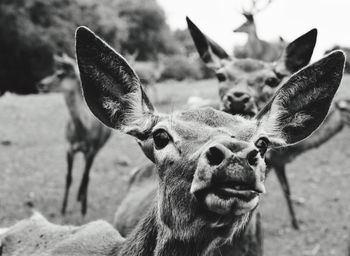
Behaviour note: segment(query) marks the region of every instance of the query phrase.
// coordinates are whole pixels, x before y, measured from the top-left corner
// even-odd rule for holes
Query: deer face
[[[247,116],[254,116],[267,102],[271,97],[282,80],[289,72],[284,74],[278,73],[274,64],[273,64],[251,59],[242,59],[238,60],[223,61],[223,67],[222,67],[216,71],[219,82],[219,94],[221,102],[221,110],[233,114],[239,114]]]
[[[38,90],[42,93],[55,92],[62,92],[75,90],[78,88],[77,83],[79,83],[78,73],[77,73],[75,60],[71,58],[68,55],[64,54],[61,56],[54,55],[55,66],[56,70],[53,74],[44,78],[39,82],[37,86]]]
[[[253,210],[258,204],[260,194],[264,192],[265,167],[264,158],[265,153],[269,148],[288,145],[298,142],[312,133],[324,119],[340,82],[344,61],[344,55],[338,51],[299,73],[277,91],[273,99],[255,118],[249,119],[239,116],[235,116],[209,108],[176,112],[170,115],[156,113],[148,98],[142,89],[138,78],[133,70],[123,58],[87,28],[82,27],[77,30],[76,43],[78,64],[80,71],[84,97],[90,109],[102,122],[108,126],[135,137],[147,157],[156,165],[159,178],[158,209],[161,225],[168,227],[173,235],[180,239],[185,239],[202,232],[210,236],[229,237],[245,224]]]
[[[316,41],[317,31],[314,29],[303,35],[288,45],[287,46],[279,61],[273,63],[269,63],[258,60],[248,59],[236,59],[228,55],[219,45],[202,33],[196,25],[187,17],[188,27],[200,56],[207,66],[216,72],[219,83],[219,94],[221,102],[221,110],[233,114],[237,114],[253,116],[266,104],[273,94],[282,83],[281,82],[287,78],[293,73],[307,65],[311,58]]]
[[[243,15],[246,19],[246,21],[240,26],[234,30],[234,32],[241,33],[245,33],[249,34],[251,33],[255,33],[256,29],[254,19],[254,17],[252,13],[244,12],[243,11]]]

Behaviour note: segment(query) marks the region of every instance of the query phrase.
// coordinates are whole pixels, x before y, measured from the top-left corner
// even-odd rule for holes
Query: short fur
[[[153,151],[149,151],[157,168],[159,187],[157,201],[143,220],[139,222],[138,226],[121,246],[117,240],[110,253],[110,247],[105,248],[105,255],[153,255],[157,256],[174,255],[205,255],[212,247],[233,237],[242,230],[259,203],[259,195],[265,191],[264,185],[266,166],[263,158],[268,146],[274,147],[279,140],[294,141],[294,136],[299,139],[303,139],[309,135],[303,130],[290,134],[288,129],[281,139],[276,139],[281,133],[269,135],[274,131],[265,130],[265,121],[278,123],[280,121],[272,119],[279,114],[270,114],[274,111],[297,111],[302,112],[319,100],[310,96],[325,86],[324,82],[316,83],[309,90],[304,90],[303,83],[308,77],[300,77],[295,89],[305,101],[300,101],[306,108],[295,108],[295,98],[291,97],[289,103],[284,97],[285,91],[281,88],[273,99],[267,119],[246,119],[240,116],[235,116],[209,108],[174,113],[170,116],[147,111],[138,117],[142,120],[149,119],[158,120],[154,122],[146,122],[152,127],[135,127],[128,117],[123,115],[110,117],[110,110],[105,108],[103,97],[95,97],[89,93],[119,100],[130,99],[134,103],[129,103],[131,114],[142,113],[143,104],[139,99],[143,97],[139,84],[134,84],[135,76],[117,54],[92,32],[83,26],[77,30],[77,55],[83,88],[87,103],[96,116],[107,124],[133,135],[135,130],[142,147],[153,147]],[[328,99],[332,99],[339,85],[344,63],[344,55],[338,52],[326,57],[335,61],[338,68],[329,77],[312,73],[320,71],[312,66],[308,67],[309,75],[322,81],[327,80],[332,88],[325,93]],[[322,113],[318,113],[318,118],[313,118],[312,127],[318,127],[329,110],[323,109]],[[120,79],[113,79],[116,83],[100,83],[118,74],[122,69],[124,83],[118,83]],[[266,148],[256,142],[271,140],[271,144],[266,143]],[[322,71],[331,69],[326,60]],[[94,255],[94,252],[84,252],[75,255]],[[33,244],[25,249],[35,251],[35,245]],[[281,119],[278,126],[284,127],[284,123]],[[105,62],[108,55],[112,62]],[[92,239],[88,239],[92,245],[96,242]],[[282,88],[290,86],[288,81]],[[46,252],[50,252],[51,246],[46,248]],[[91,234],[81,237],[83,240]]]

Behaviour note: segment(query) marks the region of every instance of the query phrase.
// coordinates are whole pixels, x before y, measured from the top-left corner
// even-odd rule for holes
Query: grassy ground
[[[7,145],[0,145],[0,227],[9,225],[29,215],[28,209],[25,205],[29,202],[34,203],[35,207],[51,220],[57,223],[66,223],[79,224],[99,218],[111,221],[117,205],[123,198],[131,169],[147,160],[142,154],[133,139],[115,132],[113,136],[97,157],[91,175],[88,215],[83,219],[80,215],[80,206],[75,199],[83,168],[81,155],[77,158],[74,168],[74,177],[67,217],[63,218],[59,214],[66,171],[64,129],[68,113],[61,94],[25,96],[6,95],[0,99],[0,141],[8,141]],[[350,195],[349,190],[350,176],[349,163],[350,149],[348,145],[350,140],[349,130],[345,129],[333,139],[318,149],[313,150],[299,158],[287,167],[293,195],[306,200],[303,204],[295,206],[301,223],[301,231],[295,231],[291,229],[286,205],[274,174],[267,181],[268,192],[262,203],[263,222],[265,235],[265,255],[271,256],[278,255],[345,255],[347,233],[350,234]],[[164,111],[171,112],[183,105],[189,95],[196,95],[215,98],[217,94],[217,81],[205,81],[203,82],[169,83],[158,85],[158,107]],[[339,93],[339,97],[350,96],[350,77],[346,77]],[[119,164],[125,160],[129,162],[127,166]]]

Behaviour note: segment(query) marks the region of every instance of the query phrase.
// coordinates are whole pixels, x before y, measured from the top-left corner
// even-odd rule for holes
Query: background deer
[[[238,58],[250,58],[262,60],[267,62],[271,62],[275,61],[279,59],[286,45],[285,41],[281,37],[279,42],[269,42],[262,40],[258,37],[256,25],[254,17],[255,16],[264,9],[270,4],[271,4],[272,0],[269,0],[264,7],[258,8],[257,5],[259,1],[257,0],[252,0],[251,8],[248,10],[244,10],[242,13],[246,20],[243,24],[234,30],[235,33],[247,33],[247,42],[242,46],[235,47],[234,51],[234,55]]]
[[[227,112],[232,114],[239,113],[244,115],[248,114],[253,115],[264,106],[279,87],[281,81],[292,72],[296,72],[300,68],[308,63],[311,57],[316,40],[317,30],[312,30],[289,44],[286,48],[280,60],[276,64],[263,63],[248,59],[244,60],[239,60],[231,59],[218,44],[214,43],[203,34],[193,23],[189,23],[189,28],[199,53],[203,61],[216,72],[220,82],[219,89],[220,98],[223,104],[222,109]],[[295,229],[299,229],[292,202],[290,192],[290,188],[285,169],[286,164],[294,160],[296,156],[321,145],[340,132],[345,125],[349,125],[350,121],[349,116],[348,100],[340,100],[333,105],[330,112],[322,126],[309,138],[298,144],[287,147],[282,150],[272,150],[266,158],[270,168],[274,170],[282,187],[288,206],[292,221],[292,224]],[[261,69],[263,74],[254,75],[255,72],[261,72]],[[242,75],[242,71],[246,73],[246,77]],[[268,73],[270,77],[265,77]],[[253,78],[259,77],[254,81]],[[263,82],[258,83],[259,79]],[[264,64],[265,68],[261,68]]]
[[[67,107],[69,111],[70,117],[66,125],[66,138],[68,143],[67,156],[67,172],[64,196],[61,211],[62,215],[66,213],[69,191],[72,181],[72,173],[74,157],[77,152],[82,152],[85,160],[85,167],[78,194],[77,199],[82,205],[81,212],[84,216],[87,211],[88,190],[89,178],[89,173],[95,157],[101,148],[105,145],[111,134],[111,130],[105,126],[92,115],[88,109],[83,99],[80,84],[79,74],[75,60],[64,53],[62,57],[55,56],[55,60],[57,65],[57,69],[54,74],[43,79],[38,85],[39,92],[59,92],[63,93]]]
[[[216,245],[235,237],[243,228],[258,205],[261,193],[265,192],[264,184],[266,168],[264,157],[268,149],[293,144],[307,137],[320,125],[327,114],[329,107],[341,81],[345,57],[343,53],[336,52],[292,76],[276,93],[271,100],[256,117],[249,119],[208,108],[178,112],[171,115],[156,113],[143,90],[139,80],[135,73],[122,57],[88,29],[81,26],[77,31],[77,56],[85,99],[92,112],[106,125],[136,138],[145,154],[156,165],[159,184],[157,200],[126,241],[118,237],[117,232],[98,233],[99,237],[107,237],[106,241],[100,238],[97,245],[91,237],[95,231],[88,224],[80,229],[55,226],[49,223],[35,228],[35,222],[31,230],[45,231],[40,236],[26,235],[24,248],[18,245],[16,235],[23,238],[23,229],[16,227],[5,234],[3,249],[4,256],[13,255],[19,250],[33,252],[37,255],[49,252],[61,252],[70,248],[69,252],[78,255],[204,255]],[[111,247],[110,239],[114,233],[115,245]],[[57,232],[45,227],[53,227]]]
[[[156,87],[156,83],[159,81],[164,70],[164,65],[162,61],[163,61],[161,56],[159,60],[155,61],[157,62],[151,61],[138,61],[136,60],[138,56],[139,52],[137,49],[134,53],[126,55],[126,58],[133,67],[143,85],[146,90],[147,91],[148,91],[152,90],[153,94],[155,100],[158,100],[158,92]]]

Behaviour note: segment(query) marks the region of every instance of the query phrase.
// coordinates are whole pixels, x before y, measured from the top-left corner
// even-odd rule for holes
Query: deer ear
[[[86,27],[78,27],[76,34],[76,51],[83,92],[87,104],[94,115],[107,126],[124,131],[137,137],[142,137],[142,133],[152,128],[152,120],[154,119],[153,108],[142,88],[139,79],[132,68],[128,64],[124,58],[116,52],[113,49]]]
[[[208,67],[214,70],[220,69],[222,65],[221,62],[222,59],[228,59],[230,58],[226,51],[215,42],[209,38],[186,16],[187,25],[195,45],[199,54],[201,58]]]
[[[345,60],[344,52],[336,51],[317,62],[303,69],[291,77],[275,94],[271,100],[256,117],[259,123],[259,127],[262,133],[266,134],[274,144],[281,145],[293,144],[308,137],[323,121],[327,114],[333,98],[338,88],[342,78]]]
[[[292,42],[287,45],[278,64],[291,73],[295,73],[296,72],[305,66],[310,62],[316,42],[317,38],[317,29],[313,29],[296,39]]]

